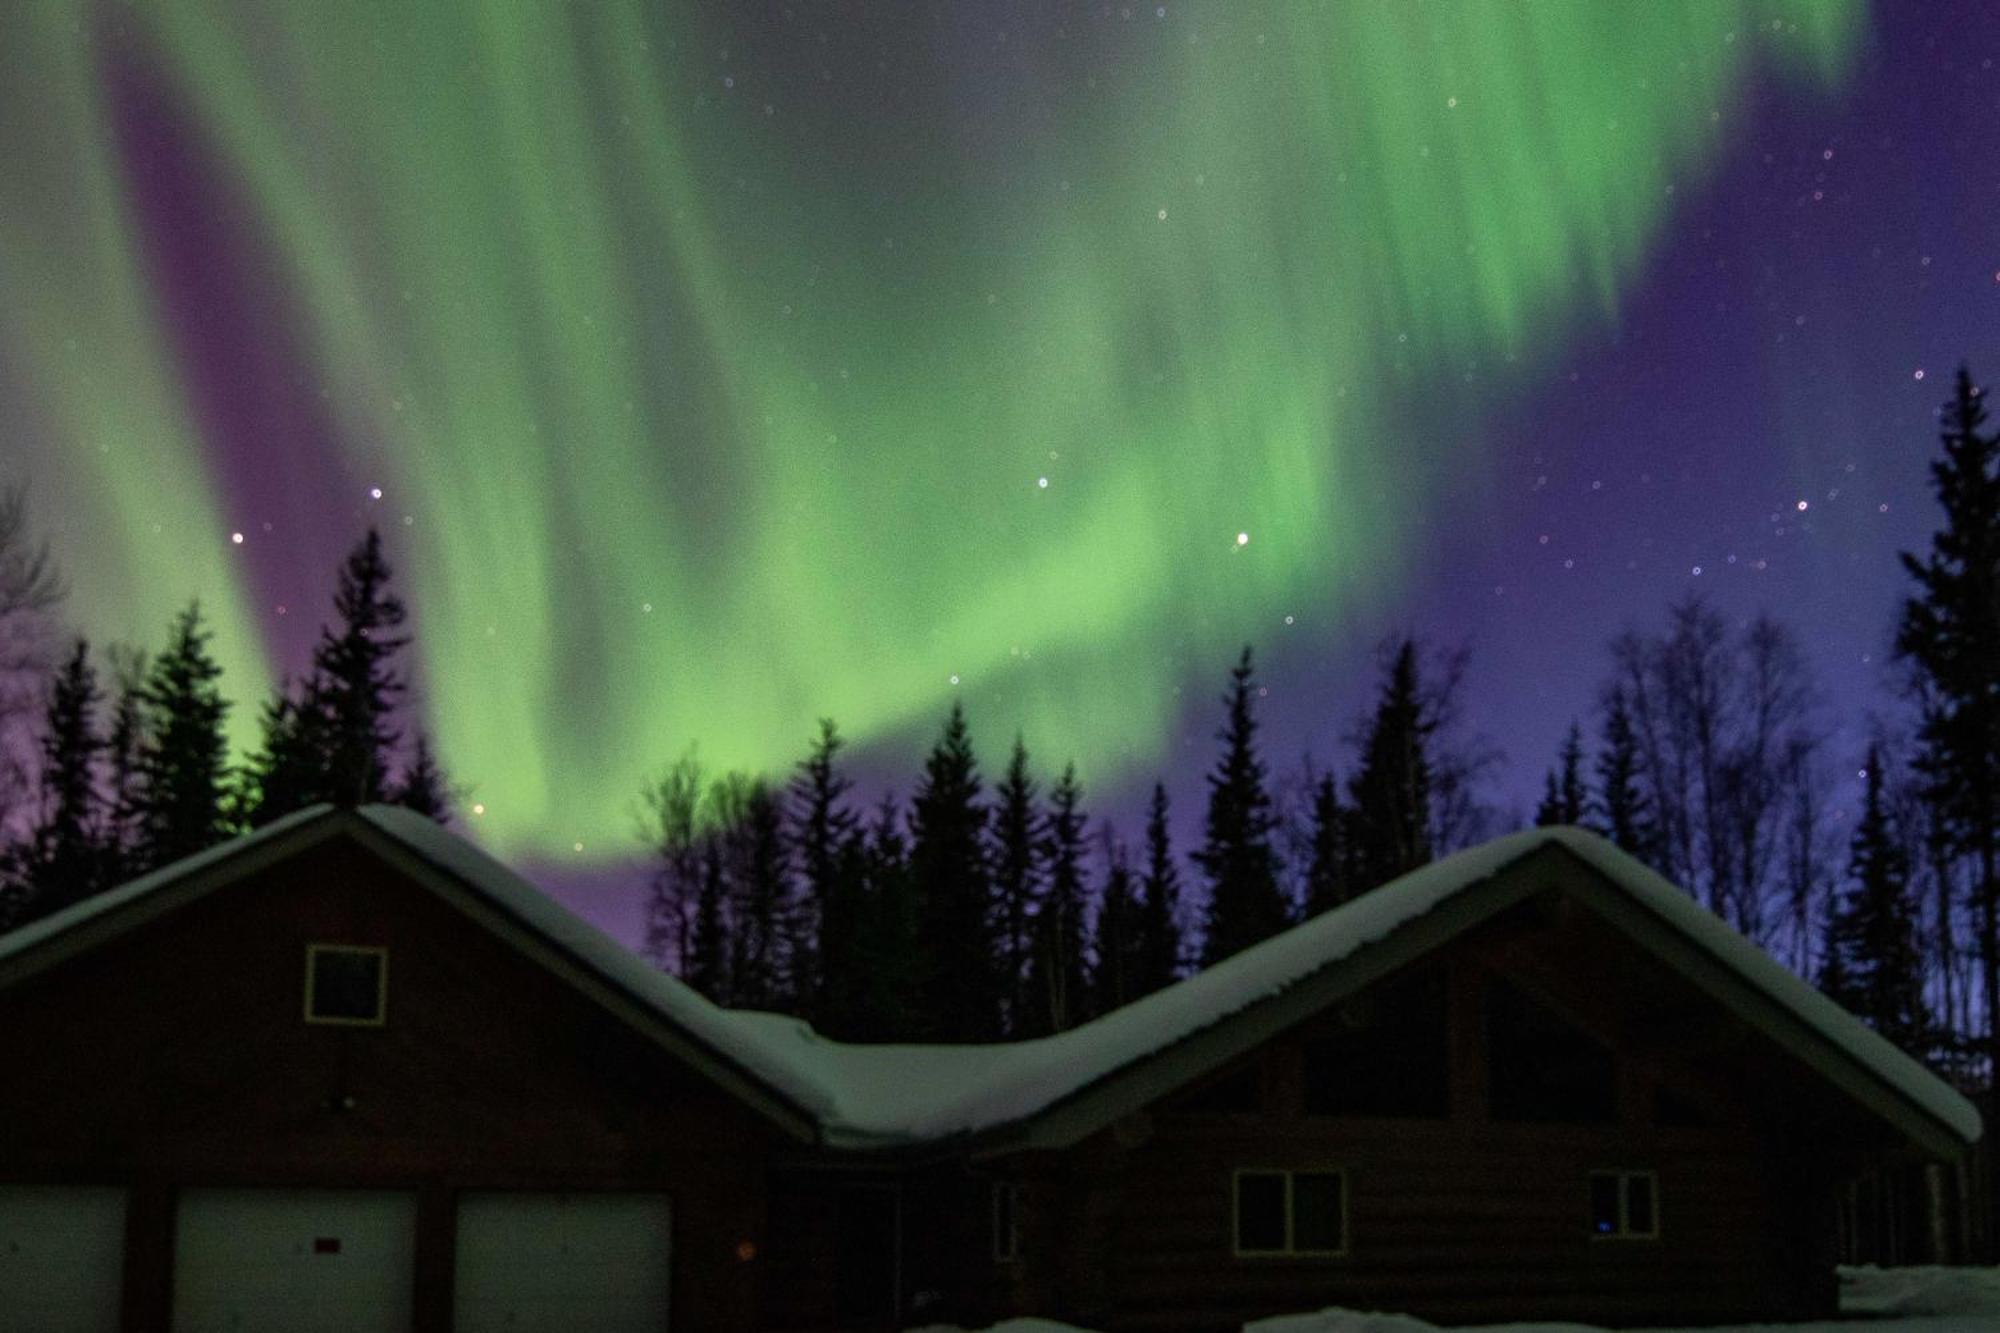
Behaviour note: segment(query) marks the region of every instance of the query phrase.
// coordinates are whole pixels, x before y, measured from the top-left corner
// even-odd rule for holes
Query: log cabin
[[[1913,1171],[1936,1186],[1908,1226],[1929,1257],[1949,1257],[1962,1223],[1953,1181],[1982,1124],[1965,1099],[1639,864],[1583,830],[1532,830],[1438,862],[1138,1002],[1054,1038],[983,1046],[847,1046],[783,1016],[722,1010],[617,945],[456,835],[404,811],[309,809],[0,938],[0,1305],[11,1326],[39,1329],[871,1329],[1037,1313],[1103,1329],[1232,1329],[1250,1317],[1336,1305],[1402,1310],[1445,1323],[1561,1318],[1625,1325],[1827,1316],[1854,1181]]]

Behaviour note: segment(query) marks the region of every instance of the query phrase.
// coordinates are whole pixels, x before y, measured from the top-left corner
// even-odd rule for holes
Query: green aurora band
[[[203,597],[236,698],[251,701],[273,673],[255,601],[155,296],[103,74],[109,15],[144,52],[247,211],[354,475],[380,479],[413,607],[431,727],[500,851],[617,853],[640,781],[693,742],[712,766],[776,770],[795,759],[820,714],[863,741],[928,731],[956,693],[990,743],[1015,732],[1106,784],[1157,760],[1191,667],[1206,684],[1237,646],[1301,607],[1321,622],[1387,596],[1394,554],[1421,540],[1445,472],[1479,463],[1390,407],[1439,364],[1519,384],[1581,326],[1608,317],[1675,209],[1672,186],[1716,151],[1759,71],[1831,88],[1863,40],[1860,3],[1193,3],[1084,14],[995,56],[991,21],[925,9],[899,87],[871,102],[855,89],[870,70],[816,81],[811,19],[764,19],[765,50],[686,4],[189,0],[129,8],[21,0],[0,21],[0,383],[74,587],[73,610],[95,637],[154,642],[174,606]]]

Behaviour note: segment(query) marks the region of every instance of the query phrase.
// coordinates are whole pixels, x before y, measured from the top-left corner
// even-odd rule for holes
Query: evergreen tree
[[[848,847],[858,822],[844,802],[851,783],[838,769],[838,756],[845,743],[832,719],[823,719],[806,758],[798,764],[791,786],[791,843],[802,886],[792,953],[792,989],[801,997],[808,1017],[827,1031],[845,1030],[855,1011],[855,951],[864,885],[858,850]]]
[[[389,798],[394,803],[441,824],[448,824],[452,818],[449,785],[424,732],[418,731],[413,744],[412,755]]]
[[[1348,835],[1349,812],[1341,803],[1335,778],[1329,773],[1320,776],[1312,788],[1310,852],[1306,878],[1306,915],[1310,917],[1340,905],[1355,896],[1351,847]]]
[[[1605,822],[1605,832],[1612,842],[1626,852],[1650,863],[1656,856],[1649,806],[1641,781],[1641,762],[1637,736],[1624,687],[1615,685],[1604,695],[1603,718],[1596,768],[1598,783],[1597,805]]]
[[[710,1000],[725,1007],[733,1001],[729,971],[729,933],[727,915],[728,884],[724,867],[721,839],[711,836],[702,839],[696,855],[698,878],[692,911],[688,951],[681,973],[683,981]]]
[[[783,1008],[796,997],[786,994],[786,980],[789,970],[785,949],[792,906],[789,859],[784,839],[782,804],[762,781],[742,782],[732,799],[727,831],[729,876],[731,881],[731,1003],[741,1007],[770,1010]]]
[[[1138,964],[1132,983],[1133,998],[1167,987],[1178,978],[1183,957],[1179,915],[1180,884],[1178,868],[1172,851],[1169,824],[1169,800],[1164,785],[1156,782],[1148,812],[1146,827],[1146,862],[1141,881],[1137,914]]]
[[[103,755],[106,786],[99,840],[105,884],[115,886],[141,873],[145,815],[144,758],[150,735],[144,692],[148,666],[142,653],[120,656],[114,648],[111,661],[118,681]]]
[[[1432,852],[1430,844],[1432,768],[1428,749],[1433,724],[1424,707],[1416,641],[1406,637],[1396,643],[1377,704],[1364,740],[1361,766],[1350,784],[1358,887],[1364,890],[1380,886],[1430,861]]]
[[[1026,1036],[1065,1031],[1085,1018],[1084,901],[1083,867],[1085,819],[1079,808],[1081,795],[1074,764],[1068,764],[1051,790],[1043,846],[1048,881],[1035,921],[1035,945],[1031,988],[1037,1007],[1035,1030]]]
[[[1202,954],[1203,967],[1209,966],[1287,928],[1289,911],[1278,882],[1279,860],[1271,839],[1275,826],[1263,763],[1256,750],[1252,654],[1247,645],[1231,674],[1232,686],[1224,698],[1228,716],[1219,735],[1225,751],[1209,778],[1209,796],[1204,845],[1194,858],[1208,881],[1209,896]]]
[[[1005,777],[995,790],[993,854],[994,888],[999,946],[999,961],[1008,1035],[1026,1035],[1042,1026],[1038,1018],[1045,1005],[1030,1003],[1029,976],[1035,944],[1034,917],[1040,905],[1042,869],[1042,821],[1037,809],[1037,787],[1029,773],[1027,752],[1023,740],[1017,736]]]
[[[259,826],[325,799],[328,743],[326,719],[320,702],[324,688],[317,674],[303,682],[296,700],[284,683],[260,713],[261,744],[243,771],[237,802],[248,825]]]
[[[1546,772],[1543,798],[1534,818],[1537,826],[1580,825],[1584,823],[1588,800],[1583,775],[1583,745],[1580,725],[1572,722],[1559,753],[1558,766]]]
[[[389,758],[399,737],[389,721],[406,685],[393,660],[408,639],[395,633],[406,617],[403,602],[388,589],[391,575],[378,532],[371,527],[341,568],[335,599],[338,628],[325,630],[314,660],[327,727],[326,788],[328,798],[342,805],[381,802],[387,794]]]
[[[927,759],[924,776],[913,800],[910,863],[916,907],[918,958],[924,970],[919,1014],[927,1038],[943,1041],[988,1041],[1000,1035],[999,993],[994,961],[998,950],[990,924],[990,875],[984,839],[985,810],[979,802],[982,788],[962,707],[955,702],[943,732]]]
[[[144,686],[144,705],[149,715],[149,733],[138,764],[144,804],[140,822],[140,857],[144,869],[157,868],[204,849],[228,835],[223,816],[228,787],[227,748],[223,728],[228,706],[217,685],[221,671],[209,651],[210,632],[204,627],[198,603],[193,604],[174,621],[165,650],[153,660]]]
[[[1095,922],[1091,975],[1092,1011],[1094,1015],[1106,1014],[1136,999],[1144,964],[1143,951],[1145,942],[1139,928],[1140,905],[1125,847],[1107,822],[1103,831],[1106,870]]]
[[[1985,1036],[1989,1070],[2000,1070],[2000,962],[2000,687],[2000,504],[2000,432],[1986,433],[1983,394],[1962,366],[1942,417],[1943,456],[1931,465],[1932,486],[1945,517],[1925,557],[1904,553],[1900,559],[1919,589],[1901,608],[1895,644],[1897,655],[1914,668],[1916,690],[1923,710],[1918,765],[1926,780],[1926,793],[1951,856],[1967,863],[1969,897],[1976,925],[1981,990],[1987,998]]]
[[[334,600],[337,624],[323,627],[309,673],[294,696],[284,690],[264,711],[262,748],[252,762],[246,803],[252,823],[263,823],[319,801],[348,806],[384,801],[390,794],[390,761],[400,735],[390,722],[407,685],[394,660],[409,639],[397,633],[405,618],[404,604],[390,589],[391,572],[378,531],[371,528],[342,564]]]
[[[37,822],[28,839],[23,869],[28,909],[42,916],[85,898],[105,885],[102,877],[107,869],[102,851],[97,766],[103,743],[96,730],[96,712],[100,696],[86,641],[78,640],[52,681],[41,742],[40,798]]]
[[[1903,841],[1894,828],[1883,798],[1883,779],[1877,746],[1870,746],[1866,761],[1866,790],[1863,813],[1850,844],[1850,886],[1837,907],[1830,940],[1829,974],[1842,993],[1836,996],[1884,1036],[1911,1053],[1921,1052],[1929,1027],[1922,997],[1923,977],[1916,936],[1916,910],[1909,892],[1909,865]]]
[[[898,827],[900,817],[893,796],[884,795],[871,830],[848,841],[861,866],[865,884],[864,906],[854,964],[861,982],[858,1005],[851,1030],[837,1034],[856,1041],[913,1041],[933,1033],[939,1025],[922,1011],[929,972],[920,953],[920,896],[913,878],[909,849]]]

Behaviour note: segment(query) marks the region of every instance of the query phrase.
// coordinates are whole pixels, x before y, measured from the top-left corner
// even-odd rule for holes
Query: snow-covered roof
[[[648,1000],[703,1041],[715,1043],[819,1120],[829,1142],[851,1147],[907,1145],[972,1134],[1021,1121],[1336,964],[1549,844],[1562,847],[1828,1040],[1967,1143],[1981,1136],[1981,1116],[1964,1097],[1705,910],[1678,888],[1599,836],[1571,827],[1518,832],[1430,864],[1174,985],[1064,1033],[1035,1040],[975,1045],[848,1044],[822,1036],[801,1020],[780,1015],[720,1009],[577,918],[469,843],[408,811],[372,806],[362,816],[447,870],[479,887],[608,977]]]
[[[828,1039],[797,1018],[721,1008],[632,953],[466,840],[405,809],[371,805],[349,815],[319,806],[88,901],[0,939],[0,962],[264,844],[357,820],[470,891],[812,1120],[828,1145],[853,1148],[915,1147],[1023,1123],[1317,977],[1545,848],[1559,847],[1592,868],[1609,888],[1635,903],[1820,1037],[1903,1100],[1968,1144],[1981,1136],[1981,1117],[1966,1099],[1713,916],[1667,881],[1594,834],[1567,827],[1514,833],[1422,868],[1167,988],[1067,1032],[1035,1040],[978,1045],[855,1045]]]

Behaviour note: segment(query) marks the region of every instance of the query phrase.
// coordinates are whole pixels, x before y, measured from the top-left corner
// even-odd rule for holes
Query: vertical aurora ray
[[[1718,146],[1738,96],[1762,68],[1830,84],[1859,43],[1860,5],[1713,0],[1685,5],[1200,4],[1022,19],[1003,52],[983,7],[832,19],[681,5],[182,3],[147,12],[39,0],[0,19],[0,135],[11,205],[0,214],[0,391],[20,402],[37,483],[54,494],[80,611],[97,633],[145,637],[192,591],[214,607],[238,696],[266,671],[251,577],[225,544],[218,470],[254,447],[197,410],[114,122],[107,51],[143,61],[180,107],[175,127],[226,173],[307,377],[322,388],[330,477],[378,478],[393,498],[435,730],[503,849],[619,841],[639,778],[693,740],[720,765],[785,765],[823,713],[864,739],[930,722],[957,688],[991,736],[1024,727],[1039,752],[1074,755],[1101,781],[1154,757],[1179,683],[1295,604],[1329,613],[1390,591],[1387,555],[1423,539],[1446,469],[1476,466],[1447,428],[1394,410],[1432,368],[1479,364],[1505,379],[1613,308],[1672,212],[1671,184]]]

